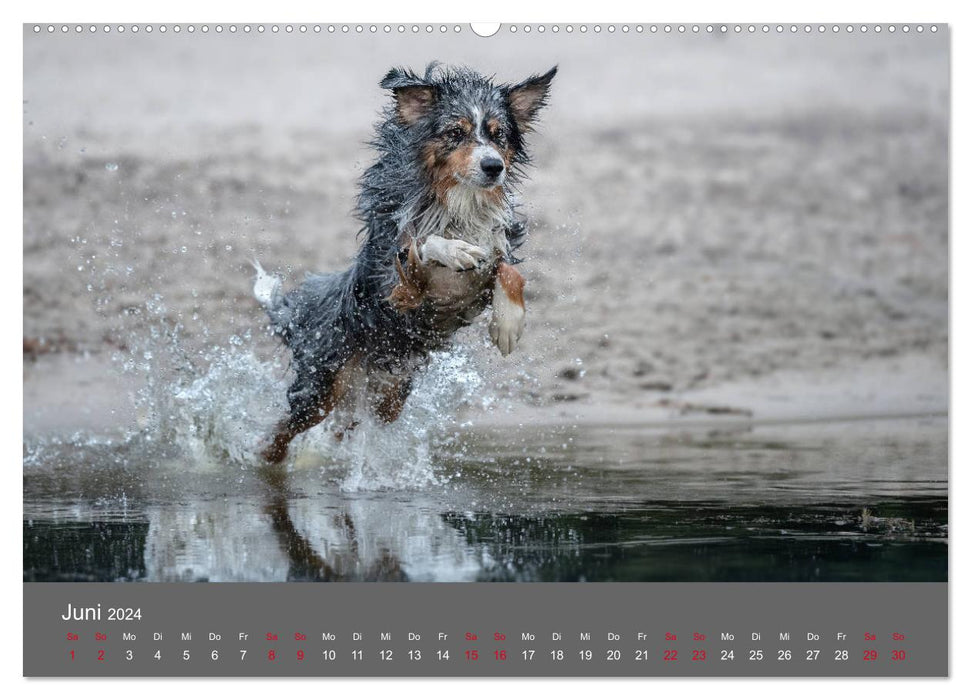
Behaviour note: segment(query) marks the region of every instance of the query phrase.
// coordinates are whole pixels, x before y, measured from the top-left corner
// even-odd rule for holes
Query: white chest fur
[[[417,237],[421,242],[431,236],[438,236],[442,238],[460,240],[487,250],[498,258],[508,253],[508,242],[506,236],[506,225],[509,217],[506,203],[496,200],[481,189],[462,186],[455,186],[447,193],[445,205],[435,204],[424,212],[417,226]]]

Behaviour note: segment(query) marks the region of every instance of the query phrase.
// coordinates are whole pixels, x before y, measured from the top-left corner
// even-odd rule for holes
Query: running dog
[[[356,213],[362,224],[363,242],[351,267],[343,272],[311,276],[284,296],[280,279],[267,274],[257,262],[254,295],[271,319],[273,331],[290,348],[295,379],[288,390],[289,412],[261,451],[269,463],[282,462],[292,439],[320,422],[338,406],[362,403],[387,423],[397,419],[409,395],[415,372],[425,364],[429,353],[445,346],[456,331],[469,324],[491,303],[490,337],[504,356],[516,347],[524,327],[524,279],[513,265],[519,262],[512,254],[525,241],[526,223],[517,213],[514,191],[529,160],[525,140],[547,98],[556,68],[513,85],[500,84],[467,68],[445,68],[433,62],[422,76],[403,68],[392,69],[379,84],[394,94],[371,143],[380,156],[362,176]]]

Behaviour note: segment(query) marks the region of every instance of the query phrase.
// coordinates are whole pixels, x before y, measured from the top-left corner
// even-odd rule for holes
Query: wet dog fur
[[[387,423],[396,420],[410,394],[413,374],[425,363],[430,352],[444,347],[456,330],[470,323],[491,303],[490,337],[504,356],[516,347],[524,326],[523,278],[516,269],[513,254],[526,238],[526,223],[518,213],[514,194],[529,160],[525,139],[547,99],[556,68],[513,85],[500,84],[468,68],[445,68],[432,63],[422,76],[404,68],[391,69],[380,84],[393,94],[371,144],[380,155],[362,176],[356,214],[361,221],[363,242],[351,267],[341,272],[308,276],[303,283],[285,295],[280,280],[264,272],[258,263],[254,294],[269,316],[273,331],[290,348],[295,378],[288,390],[289,411],[261,452],[270,464],[283,461],[293,438],[323,420],[331,411],[355,397]]]

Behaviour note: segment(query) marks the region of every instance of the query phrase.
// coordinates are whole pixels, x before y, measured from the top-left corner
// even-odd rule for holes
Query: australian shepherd
[[[514,266],[519,260],[512,255],[526,238],[526,223],[517,212],[515,190],[529,161],[525,140],[546,100],[557,68],[515,84],[500,84],[468,68],[448,68],[432,63],[422,76],[403,68],[392,69],[379,84],[393,94],[371,144],[380,155],[362,176],[356,212],[362,223],[362,244],[351,267],[341,272],[310,276],[299,286],[284,295],[280,279],[269,275],[258,265],[254,294],[271,319],[272,329],[290,349],[295,378],[288,390],[289,412],[266,442],[261,455],[272,464],[284,460],[291,440],[343,406],[356,410],[363,404],[383,421],[394,422],[406,404],[415,372],[426,363],[429,352],[443,348],[458,329],[471,323],[490,304],[489,336],[504,356],[514,350],[524,329],[524,279]]]

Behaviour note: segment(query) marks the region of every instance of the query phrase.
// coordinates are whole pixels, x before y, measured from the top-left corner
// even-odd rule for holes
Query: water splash
[[[142,432],[162,444],[175,447],[196,469],[223,469],[247,471],[262,465],[259,453],[276,423],[286,414],[287,369],[281,360],[263,361],[256,356],[250,336],[233,336],[226,347],[215,347],[203,354],[201,362],[185,351],[177,325],[170,327],[154,324],[144,343],[134,344],[125,366],[145,379],[137,399]],[[294,441],[286,468],[291,471],[318,468],[323,479],[337,482],[344,492],[397,489],[419,489],[447,482],[435,463],[435,449],[454,443],[460,424],[457,414],[470,403],[489,404],[481,363],[473,349],[461,348],[433,354],[427,367],[416,376],[415,386],[398,421],[389,425],[365,411],[352,417],[358,424],[339,439],[335,436],[346,426],[346,415],[339,419],[332,416]],[[154,313],[164,312],[164,305],[155,304]]]
[[[279,364],[262,362],[248,349],[232,347],[220,352],[217,358],[205,372],[183,385],[176,385],[167,402],[166,410],[159,415],[162,419],[161,433],[174,435],[175,441],[197,460],[211,459],[230,465],[245,467],[257,463],[260,443],[270,432],[272,427],[285,412],[283,373]]]
[[[472,356],[460,349],[433,355],[427,369],[420,374],[404,411],[395,423],[387,425],[368,415],[361,417],[361,422],[349,437],[336,445],[335,457],[347,466],[347,471],[340,484],[342,491],[356,491],[382,489],[420,488],[443,483],[449,479],[436,468],[433,455],[434,448],[453,442],[460,421],[455,417],[460,408],[478,399],[484,382]]]

